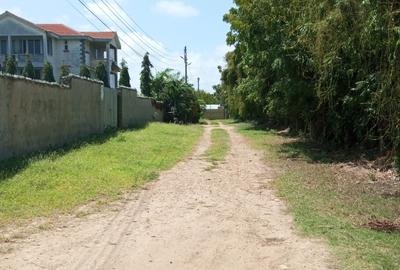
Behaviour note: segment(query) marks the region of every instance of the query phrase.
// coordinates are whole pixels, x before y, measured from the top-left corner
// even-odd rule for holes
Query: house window
[[[35,48],[34,49],[34,54],[38,55],[42,54],[42,44],[41,40],[35,40],[34,43]]]
[[[49,38],[47,40],[47,51],[48,55],[52,56],[53,54],[53,45],[52,40],[53,39]]]
[[[27,53],[33,55],[38,55],[42,54],[42,44],[41,40],[14,40],[12,41],[13,51],[12,49],[13,54],[25,54]]]
[[[6,55],[7,53],[7,40],[0,40],[0,54],[2,55]]]
[[[64,52],[68,52],[69,51],[68,42],[69,41],[65,41],[64,46]]]
[[[25,54],[26,52],[26,48],[27,44],[26,40],[13,40],[12,43],[12,49],[13,47],[12,53],[15,54]]]
[[[32,55],[33,55],[35,51],[34,44],[34,40],[28,40],[28,53]]]

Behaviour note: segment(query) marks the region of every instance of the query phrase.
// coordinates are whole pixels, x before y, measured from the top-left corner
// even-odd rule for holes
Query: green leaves
[[[400,23],[399,19],[400,7],[394,3],[384,5],[379,1],[333,0],[312,0],[308,1],[294,0],[261,0],[257,1],[237,0],[235,5],[224,18],[231,28],[227,36],[227,43],[235,47],[234,51],[226,55],[227,66],[221,73],[221,88],[225,95],[225,104],[231,115],[242,119],[259,120],[278,126],[290,126],[294,129],[300,129],[322,140],[349,146],[361,143],[371,146],[377,145],[378,139],[385,144],[383,148],[392,149],[399,136],[397,131],[400,125],[400,62],[398,57],[400,40]]]

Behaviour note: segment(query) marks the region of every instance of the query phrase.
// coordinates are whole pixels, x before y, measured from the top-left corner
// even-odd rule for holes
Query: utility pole
[[[198,77],[197,80],[197,86],[198,84],[197,90],[199,93],[200,89],[200,77]]]
[[[184,51],[184,55],[185,56],[181,57],[184,61],[185,67],[185,82],[187,85],[188,81],[188,77],[187,73],[188,69],[188,61],[187,52],[187,48],[185,45]]]

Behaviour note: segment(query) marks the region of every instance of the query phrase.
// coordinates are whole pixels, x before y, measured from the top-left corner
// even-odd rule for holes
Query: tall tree
[[[109,87],[109,84],[107,70],[105,65],[101,60],[96,67],[95,70],[96,79],[97,79],[103,82],[105,87]]]
[[[24,67],[22,74],[25,77],[33,79],[35,78],[35,72],[34,67],[32,63],[32,62],[29,57],[27,57],[25,66]]]
[[[13,55],[7,59],[5,68],[5,72],[13,75],[17,73],[17,66],[16,59],[14,55]]]
[[[45,63],[43,70],[43,80],[44,80],[48,82],[55,82],[55,80],[53,70],[53,66],[48,62]]]
[[[121,65],[122,67],[120,75],[119,84],[120,86],[131,87],[130,81],[131,79],[129,74],[129,70],[127,64],[128,63],[124,60],[122,60]]]
[[[150,62],[149,53],[147,52],[144,57],[142,63],[142,69],[140,78],[141,86],[141,90],[142,94],[149,97],[152,96],[152,86],[153,76],[151,70],[153,67],[152,63]]]
[[[363,145],[367,147],[375,146],[393,153],[400,140],[400,73],[400,63],[398,55],[399,44],[398,27],[400,23],[399,14],[400,8],[397,2],[343,0],[339,1],[323,0],[302,1],[298,0],[285,1],[271,0],[249,1],[235,0],[235,6],[224,16],[224,20],[231,25],[227,38],[227,43],[235,48],[226,55],[227,66],[221,73],[221,89],[225,97],[225,103],[231,114],[240,118],[262,121],[272,126],[289,126],[294,130],[300,130],[316,139],[338,145],[345,146]],[[399,145],[396,152],[400,152]]]

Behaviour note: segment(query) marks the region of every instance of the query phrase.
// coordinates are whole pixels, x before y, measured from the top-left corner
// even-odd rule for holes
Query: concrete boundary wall
[[[63,84],[48,83],[0,73],[0,160],[31,153],[65,145],[94,134],[102,134],[106,128],[117,128],[119,120],[125,125],[119,125],[124,128],[142,125],[149,121],[162,121],[163,115],[162,110],[157,110],[156,102],[152,99],[138,97],[136,91],[124,89],[120,90],[105,88],[101,82],[93,80],[81,78],[77,76],[69,76],[62,79]]]
[[[220,109],[209,109],[205,110],[203,117],[206,119],[213,120],[219,120],[226,119],[226,113],[224,108],[222,107],[218,108]]]
[[[144,125],[149,122],[159,121],[158,122],[163,121],[164,116],[162,103],[158,102],[151,98],[138,96],[136,89],[121,87],[119,90],[120,100],[120,104],[118,106],[120,107],[119,118],[119,127],[124,128],[139,127]]]

